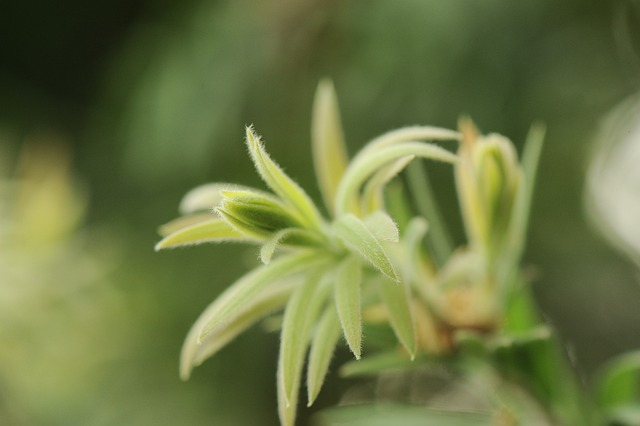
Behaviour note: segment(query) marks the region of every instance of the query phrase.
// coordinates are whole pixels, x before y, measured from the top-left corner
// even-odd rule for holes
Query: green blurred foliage
[[[50,210],[52,196],[71,209],[53,222],[61,232],[46,245],[41,241],[18,256],[3,230],[0,251],[2,269],[0,305],[9,304],[6,288],[34,288],[29,304],[2,312],[2,343],[0,363],[0,424],[275,424],[275,366],[277,336],[251,332],[230,346],[186,384],[177,379],[178,355],[182,339],[198,312],[258,258],[254,250],[236,247],[206,247],[154,254],[155,226],[170,219],[183,192],[208,180],[260,185],[245,157],[243,126],[253,122],[263,135],[269,151],[304,188],[314,189],[309,141],[311,100],[318,79],[327,75],[335,81],[351,153],[378,133],[404,125],[429,124],[453,127],[460,113],[470,114],[483,130],[506,134],[520,147],[532,120],[543,120],[549,131],[540,167],[526,262],[532,264],[533,289],[542,310],[571,344],[571,352],[585,377],[615,353],[640,346],[637,271],[593,233],[583,216],[582,191],[593,138],[603,114],[640,88],[638,1],[464,0],[419,0],[348,2],[314,0],[90,2],[64,0],[54,8],[41,2],[3,2],[0,10],[5,22],[0,30],[0,122],[5,179],[16,180],[19,152],[26,152],[27,140],[44,129],[55,129],[74,155],[70,166],[83,181],[81,202],[38,185],[45,207],[31,207],[14,219],[20,222]],[[459,222],[450,170],[436,166],[428,169],[445,214]],[[317,408],[336,403],[348,382],[329,382]],[[45,262],[39,256],[44,245],[57,254]],[[2,218],[10,210],[3,185]],[[62,347],[71,352],[56,355],[49,352]],[[6,229],[19,229],[13,221]],[[45,154],[55,164],[55,154]]]

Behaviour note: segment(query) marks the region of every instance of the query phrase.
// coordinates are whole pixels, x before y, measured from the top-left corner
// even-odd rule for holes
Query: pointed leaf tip
[[[256,135],[252,127],[247,127],[246,132],[248,149],[257,171],[266,184],[288,205],[296,211],[298,219],[307,226],[317,229],[321,227],[322,220],[320,214],[311,200],[301,187],[284,172],[277,163],[272,160],[264,148],[259,136]]]
[[[400,281],[387,254],[378,240],[361,220],[352,214],[348,213],[335,220],[333,224],[333,230],[337,237],[339,238],[351,249],[389,278],[396,282]]]
[[[352,256],[344,260],[338,267],[335,279],[334,290],[334,295],[336,307],[345,338],[356,359],[360,359],[361,355],[362,324],[361,311],[361,284],[362,276],[360,259]]]
[[[311,132],[312,148],[315,171],[323,198],[329,211],[333,212],[335,194],[339,183],[347,167],[348,159],[340,117],[338,102],[333,84],[329,79],[324,79],[319,84],[316,92],[313,106]]]
[[[308,399],[307,406],[311,406],[317,397],[327,374],[333,353],[341,332],[341,326],[334,306],[331,303],[325,310],[316,329],[311,345],[309,356],[307,375],[307,383]]]
[[[232,228],[227,222],[219,218],[215,218],[200,222],[180,229],[168,235],[155,245],[154,249],[157,251],[168,248],[200,244],[207,242],[219,242],[233,240],[246,240],[249,238]]]

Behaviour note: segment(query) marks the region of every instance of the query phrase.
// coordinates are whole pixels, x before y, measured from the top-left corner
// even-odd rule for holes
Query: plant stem
[[[407,169],[407,181],[411,195],[418,213],[428,221],[429,226],[429,230],[426,237],[428,246],[433,254],[434,263],[442,267],[453,251],[452,239],[443,220],[427,174],[421,161],[414,161]]]

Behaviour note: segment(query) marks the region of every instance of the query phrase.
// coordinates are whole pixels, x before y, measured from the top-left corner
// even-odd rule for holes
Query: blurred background
[[[243,144],[244,125],[252,123],[264,137],[271,155],[317,199],[309,147],[311,102],[319,78],[330,76],[336,84],[351,154],[379,133],[405,125],[430,124],[453,128],[460,113],[470,114],[483,131],[503,133],[521,147],[531,122],[539,119],[549,126],[539,172],[526,261],[539,307],[564,337],[581,376],[587,383],[598,366],[620,351],[640,347],[640,297],[638,251],[640,244],[640,94],[640,2],[632,0],[600,1],[592,0],[415,0],[385,1],[289,0],[183,1],[147,0],[42,1],[0,2],[0,425],[276,425],[275,378],[278,337],[256,327],[197,370],[189,382],[181,383],[177,375],[179,351],[189,326],[210,301],[257,260],[255,248],[209,246],[153,253],[157,226],[175,217],[180,197],[193,186],[212,181],[229,181],[260,186]],[[434,166],[430,170],[445,212],[462,243],[451,170]],[[331,378],[315,407],[302,411],[300,425],[315,411],[335,403],[350,382]]]

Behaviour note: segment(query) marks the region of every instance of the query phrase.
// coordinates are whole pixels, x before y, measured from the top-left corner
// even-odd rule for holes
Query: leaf
[[[182,215],[202,211],[211,211],[221,203],[222,199],[221,191],[229,190],[246,191],[265,194],[265,192],[248,187],[240,185],[228,183],[211,183],[196,187],[188,192],[181,200],[179,209]]]
[[[496,426],[494,413],[480,412],[473,413],[438,410],[417,406],[384,403],[382,404],[359,404],[334,408],[321,412],[319,425],[324,426],[387,426],[391,425],[416,426]]]
[[[336,236],[343,241],[346,245],[357,253],[364,259],[370,263],[388,277],[397,282],[399,279],[386,253],[380,243],[363,222],[354,215],[349,213],[341,216],[336,219],[332,225],[333,230]]]
[[[409,191],[414,204],[419,215],[423,217],[431,226],[430,232],[427,236],[427,243],[434,259],[440,267],[444,265],[453,251],[453,246],[452,239],[448,230],[447,225],[443,220],[438,201],[435,196],[427,173],[423,162],[416,162],[407,169],[406,174]]]
[[[240,222],[247,224],[251,228],[258,229],[267,233],[271,233],[281,229],[292,227],[302,227],[301,221],[297,218],[297,214],[274,197],[244,192],[234,191],[222,191],[224,197],[221,207],[227,214],[232,216]]]
[[[311,343],[307,374],[308,406],[312,405],[320,391],[325,378],[327,374],[330,362],[338,340],[340,336],[341,326],[334,304],[330,304],[325,310],[317,327]]]
[[[306,270],[312,269],[327,261],[329,257],[320,252],[306,250],[294,253],[270,263],[259,267],[246,275],[222,293],[218,298],[205,312],[202,319],[198,337],[199,341],[203,340],[207,335],[219,326],[224,324],[230,317],[238,312],[268,285],[275,280]]]
[[[572,368],[561,344],[548,327],[538,327],[523,333],[504,334],[491,342],[492,358],[494,367],[507,378],[519,382],[536,397],[552,415],[559,424],[574,425],[590,424],[588,420],[592,415],[590,407],[585,401],[582,390],[575,376]]]
[[[618,407],[629,406],[635,403],[640,405],[640,350],[625,353],[606,363],[604,367],[600,370],[597,378],[596,387],[597,401],[600,407],[606,410],[612,410]]]
[[[385,147],[405,142],[416,141],[439,140],[458,140],[462,137],[460,133],[447,129],[430,126],[410,126],[405,128],[396,129],[381,135],[370,141],[366,145],[360,152],[358,156],[367,154]]]
[[[640,404],[633,403],[631,404],[625,405],[617,407],[607,413],[607,425],[622,426],[637,426],[640,422]]]
[[[156,252],[162,249],[199,244],[207,242],[220,242],[232,240],[248,240],[247,236],[233,229],[226,221],[219,218],[214,218],[204,222],[196,223],[196,224],[182,228],[165,237],[155,245]]]
[[[278,365],[278,401],[280,418],[283,425],[294,425],[302,370],[306,351],[308,346],[313,326],[327,297],[330,281],[324,278],[322,274],[316,271],[308,277],[307,281],[295,289],[285,310],[281,336],[280,351]]]
[[[455,181],[466,234],[471,244],[476,244],[480,243],[485,247],[488,243],[488,235],[489,231],[487,225],[488,223],[485,211],[477,189],[478,183],[473,168],[472,159],[470,153],[463,150],[464,146],[461,148],[460,158],[455,168]]]
[[[395,222],[387,213],[381,210],[379,210],[365,217],[364,222],[369,230],[377,239],[382,241],[397,242],[399,241],[399,231]]]
[[[405,284],[401,282],[398,286],[394,283],[380,281],[379,288],[381,297],[388,311],[391,325],[398,339],[413,359],[415,356],[417,348],[416,341],[416,331],[414,327],[414,322],[409,302],[409,294]]]
[[[341,366],[339,373],[341,377],[347,378],[373,376],[378,376],[383,372],[388,372],[394,370],[405,370],[413,368],[417,368],[420,364],[409,359],[405,353],[393,350],[370,355],[363,359],[358,361],[351,361]]]
[[[298,284],[297,280],[285,280],[285,281],[265,290],[250,303],[245,306],[244,309],[235,316],[223,327],[219,327],[207,336],[198,346],[192,360],[192,365],[198,366],[204,361],[212,356],[237,336],[250,327],[262,318],[270,313],[281,309],[287,302],[296,284]]]
[[[286,228],[275,233],[265,242],[260,251],[260,258],[263,263],[266,264],[270,263],[273,254],[279,246],[286,243],[297,244],[307,246],[316,246],[320,247],[322,243],[320,237],[305,229],[295,228]]]
[[[242,220],[232,214],[228,213],[225,209],[220,207],[215,210],[224,220],[228,225],[230,227],[240,234],[260,241],[264,241],[270,237],[272,233],[253,224]]]
[[[179,217],[163,225],[158,228],[158,233],[163,237],[164,237],[186,227],[200,223],[209,221],[217,217],[210,211],[209,212],[188,214],[184,216]]]
[[[401,172],[416,156],[410,155],[402,157],[377,171],[367,182],[364,188],[361,200],[361,213],[366,214],[379,210],[384,209],[384,189],[387,183]]]
[[[526,140],[522,157],[522,168],[524,177],[521,180],[520,188],[516,197],[513,217],[511,223],[511,228],[509,233],[511,237],[510,246],[510,251],[512,255],[512,263],[516,265],[519,261],[525,244],[526,235],[534,190],[539,160],[541,154],[546,130],[544,124],[536,123],[531,128]]]
[[[333,212],[333,207],[336,189],[348,164],[348,159],[340,117],[338,103],[334,87],[330,80],[322,80],[319,84],[315,96],[312,115],[311,136],[314,165],[319,185],[325,204],[330,212]]]
[[[360,289],[362,277],[361,266],[359,259],[350,256],[341,262],[336,272],[334,288],[334,295],[336,308],[345,338],[356,359],[360,359],[361,355],[362,322],[361,315],[361,302]]]
[[[219,332],[218,327],[223,327],[255,300],[267,286],[275,281],[308,269],[316,267],[326,261],[328,258],[311,251],[301,251],[279,259],[268,265],[261,266],[246,274],[227,289],[203,311],[190,330],[183,345],[180,364],[181,377],[184,381],[189,377],[193,361],[199,345],[206,340],[209,334]]]
[[[268,186],[288,204],[296,210],[306,225],[315,228],[320,228],[322,220],[319,213],[306,193],[288,176],[284,172],[269,156],[266,152],[260,138],[256,135],[251,127],[246,127],[246,134],[247,143],[251,157],[258,172]]]
[[[385,194],[385,209],[394,220],[398,226],[399,230],[404,233],[407,226],[414,214],[408,198],[403,184],[398,181],[392,181],[387,186]]]
[[[423,289],[423,284],[418,282],[426,276],[434,275],[431,273],[427,274],[423,273],[426,269],[422,253],[424,238],[429,228],[428,222],[423,217],[414,217],[409,222],[403,235],[402,241],[405,254],[405,262],[402,263],[403,268],[402,270],[404,278],[412,284],[418,284],[418,289]]]
[[[365,154],[361,153],[353,159],[346,171],[340,183],[336,192],[336,200],[335,209],[338,216],[349,212],[351,204],[359,201],[358,193],[363,183],[374,173],[382,167],[399,159],[408,156],[412,156],[454,163],[457,159],[456,155],[438,146],[432,144],[417,142],[402,142],[402,143],[385,146],[379,149],[373,150],[366,150]]]

